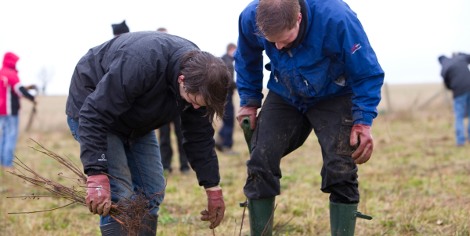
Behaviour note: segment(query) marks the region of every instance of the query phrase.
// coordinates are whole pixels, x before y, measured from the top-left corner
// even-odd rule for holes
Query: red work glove
[[[371,133],[371,127],[367,125],[359,124],[355,124],[357,125],[353,125],[350,136],[350,146],[354,146],[358,145],[357,149],[352,153],[352,157],[356,164],[362,164],[366,162],[370,159],[373,149],[373,139]]]
[[[110,185],[108,177],[103,174],[98,175],[94,175],[87,178],[87,190],[86,203],[91,213],[98,214],[104,216],[108,215],[111,207],[111,202]]]
[[[221,222],[224,217],[225,207],[224,201],[223,198],[222,189],[219,187],[214,187],[212,188],[206,189],[206,193],[208,198],[208,203],[207,210],[202,211],[201,214],[201,220],[204,221],[210,221],[210,229],[213,229],[217,227]]]
[[[243,118],[248,117],[249,117],[250,121],[250,126],[252,130],[254,130],[256,125],[256,121],[257,107],[251,107],[243,106],[243,108],[242,106],[238,112],[237,116],[237,120],[238,120],[240,126],[242,126],[242,122]]]

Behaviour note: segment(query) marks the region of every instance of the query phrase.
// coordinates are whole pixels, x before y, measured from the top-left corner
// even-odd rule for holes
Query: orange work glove
[[[254,130],[256,125],[256,121],[257,107],[251,107],[243,106],[243,108],[242,106],[238,112],[237,116],[237,120],[238,120],[240,126],[242,127],[242,122],[243,118],[248,117],[249,117],[250,121],[250,126],[252,130]]]
[[[104,216],[108,215],[111,207],[111,200],[110,185],[108,177],[103,174],[98,175],[88,176],[87,181],[87,190],[86,203],[91,213],[98,214]]]
[[[202,211],[201,214],[201,220],[204,221],[210,221],[210,224],[211,223],[209,228],[212,229],[216,228],[221,222],[224,217],[225,207],[224,201],[223,198],[222,190],[219,186],[211,188],[206,189],[206,194],[208,198],[208,203],[207,210]]]
[[[350,137],[350,146],[358,146],[356,150],[352,153],[352,157],[356,164],[362,164],[366,162],[370,159],[373,149],[373,139],[371,133],[371,126],[361,124],[357,124],[352,126]]]

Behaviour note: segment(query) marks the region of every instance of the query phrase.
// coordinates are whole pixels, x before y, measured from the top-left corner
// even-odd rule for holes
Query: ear
[[[184,75],[179,75],[178,78],[178,83],[180,83],[184,82]]]
[[[298,20],[299,25],[300,24],[302,19],[302,15],[299,11],[297,22]]]

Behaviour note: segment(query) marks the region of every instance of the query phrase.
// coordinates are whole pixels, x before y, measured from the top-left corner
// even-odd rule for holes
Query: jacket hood
[[[19,59],[19,57],[15,54],[11,52],[6,52],[8,53],[5,53],[3,61],[3,67],[11,68],[12,69],[16,70],[16,65]]]

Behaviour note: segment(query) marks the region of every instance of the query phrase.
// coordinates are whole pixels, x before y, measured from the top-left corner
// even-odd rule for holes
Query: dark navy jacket
[[[441,73],[442,78],[443,76],[445,87],[451,90],[454,98],[464,94],[470,92],[470,71],[468,67],[470,63],[470,55],[462,53],[457,53],[450,58],[444,57],[440,57],[439,60],[442,66]]]
[[[301,5],[302,19],[298,38],[294,41],[294,45],[288,50],[277,50],[275,45],[259,35],[255,19],[258,0],[255,0],[248,5],[239,17],[239,33],[238,46],[235,55],[235,69],[237,73],[237,88],[239,92],[241,106],[261,106],[263,82],[263,50],[269,58],[271,74],[267,86],[270,91],[282,96],[285,100],[304,112],[320,100],[342,95],[351,94],[353,104],[352,113],[355,124],[362,124],[371,125],[373,120],[377,115],[377,107],[381,98],[381,88],[384,78],[384,73],[369,42],[361,24],[354,13],[347,4],[340,0],[300,0]]]
[[[216,186],[220,181],[217,156],[214,150],[214,129],[208,118],[204,116],[206,112],[205,108],[195,109],[180,97],[177,78],[180,74],[180,59],[186,53],[193,50],[199,50],[195,44],[185,39],[169,34],[153,31],[147,32],[136,32],[123,34],[89,50],[87,54],[81,58],[76,67],[72,77],[66,108],[66,115],[79,120],[79,132],[81,144],[81,160],[84,166],[84,172],[90,175],[107,170],[107,163],[99,160],[101,156],[106,153],[107,147],[106,133],[110,132],[122,137],[131,145],[133,139],[148,133],[171,121],[177,116],[181,115],[182,123],[182,131],[184,136],[183,145],[189,161],[192,167],[196,172],[200,185],[207,187]],[[112,157],[107,157],[108,161],[112,161]]]

